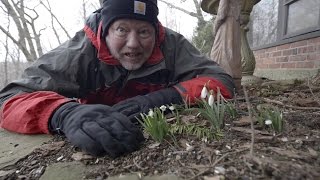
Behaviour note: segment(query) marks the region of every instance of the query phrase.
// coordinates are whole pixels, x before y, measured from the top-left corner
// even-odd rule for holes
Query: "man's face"
[[[153,51],[155,43],[155,30],[153,26],[149,23],[144,21],[129,19],[121,19],[115,21],[110,27],[108,31],[108,35],[106,37],[106,42],[110,52],[121,64],[125,69],[130,70],[135,70],[140,68],[148,59],[151,55]]]

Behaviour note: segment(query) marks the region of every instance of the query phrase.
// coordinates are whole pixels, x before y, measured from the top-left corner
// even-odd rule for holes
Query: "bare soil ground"
[[[239,93],[237,97],[237,110],[241,114],[235,119],[227,118],[223,137],[219,140],[205,142],[193,136],[176,136],[176,146],[171,140],[157,145],[151,138],[146,140],[139,151],[114,159],[107,157],[101,157],[97,158],[81,154],[78,149],[72,146],[62,137],[56,136],[53,141],[43,146],[16,164],[17,172],[7,175],[4,179],[38,179],[48,165],[57,162],[79,160],[88,166],[95,166],[95,168],[83,178],[88,179],[104,179],[111,176],[117,176],[121,174],[138,173],[142,176],[168,174],[173,174],[183,179],[265,179],[320,179],[320,84],[318,80],[311,83],[304,82],[284,83],[265,82],[261,85],[247,87],[250,99],[250,104],[254,108],[262,104],[267,104],[278,107],[283,113],[284,119],[284,132],[275,134],[268,130],[259,128],[255,123],[255,137],[253,147],[253,155],[250,155],[251,135],[250,122],[247,118],[248,114],[246,102],[243,94]],[[187,142],[192,148],[187,149]]]

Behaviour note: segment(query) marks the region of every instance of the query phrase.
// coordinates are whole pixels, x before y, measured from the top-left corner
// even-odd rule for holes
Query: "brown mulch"
[[[147,139],[139,151],[114,159],[107,157],[89,157],[79,153],[79,149],[72,146],[62,137],[57,136],[50,142],[39,148],[15,165],[16,172],[7,175],[4,179],[38,179],[50,164],[58,162],[66,162],[78,160],[88,166],[95,167],[83,178],[88,179],[102,179],[112,176],[117,176],[121,174],[138,173],[142,176],[173,174],[184,179],[212,179],[216,178],[237,179],[320,179],[320,85],[315,83],[298,82],[279,86],[270,85],[252,86],[247,87],[251,106],[255,109],[259,104],[276,106],[283,112],[284,120],[284,131],[276,134],[267,129],[261,129],[255,122],[255,137],[253,147],[253,155],[250,155],[251,134],[250,123],[247,118],[248,114],[245,98],[240,92],[237,97],[237,110],[240,115],[234,119],[227,117],[224,129],[224,136],[219,140],[206,142],[194,136],[178,135],[175,142],[170,139],[160,144],[156,144],[152,139]]]

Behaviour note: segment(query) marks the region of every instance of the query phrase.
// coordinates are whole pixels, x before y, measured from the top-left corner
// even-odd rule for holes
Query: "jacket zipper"
[[[130,76],[130,71],[126,71],[125,79],[124,77],[122,84],[121,82],[121,86],[117,94],[119,95],[120,94],[123,92],[125,86],[126,86],[128,80],[129,74]]]

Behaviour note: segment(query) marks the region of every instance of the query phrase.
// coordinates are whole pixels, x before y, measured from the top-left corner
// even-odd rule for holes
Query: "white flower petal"
[[[205,99],[206,98],[208,94],[208,90],[207,90],[206,86],[204,86],[201,92],[201,97],[200,95],[201,99]]]
[[[208,100],[208,104],[212,107],[214,102],[214,98],[212,94],[211,93]]]
[[[175,107],[173,106],[169,106],[169,109],[172,111],[176,110],[175,109]]]
[[[154,115],[154,113],[152,109],[150,109],[148,113],[148,116],[153,117]]]
[[[269,119],[265,121],[266,126],[267,125],[271,125],[272,123],[273,122]]]
[[[165,111],[167,107],[165,105],[161,105],[163,106],[160,106],[160,110],[163,111]]]
[[[201,140],[206,143],[208,142],[208,138],[207,137],[203,137]]]

